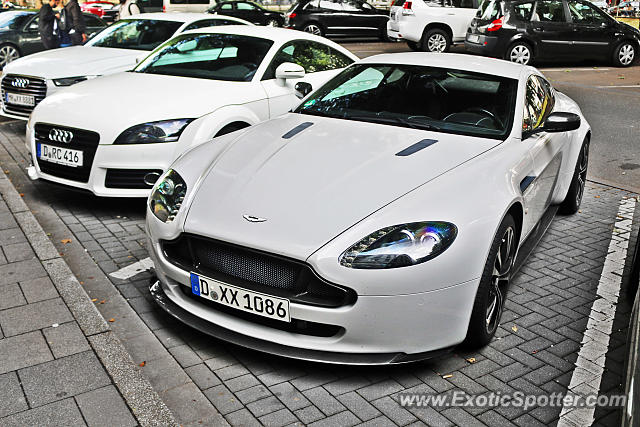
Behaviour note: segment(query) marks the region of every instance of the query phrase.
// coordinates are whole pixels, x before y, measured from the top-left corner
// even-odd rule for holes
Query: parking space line
[[[636,84],[638,85],[611,85],[601,86],[597,86],[597,88],[640,88],[640,84]]]
[[[125,280],[150,269],[154,265],[151,259],[148,257],[136,262],[131,264],[115,272],[108,274],[113,278]]]
[[[609,68],[540,68],[539,70],[543,72],[563,72],[584,71],[608,71],[611,69]]]
[[[622,197],[607,254],[597,289],[596,299],[593,303],[586,328],[568,390],[570,394],[586,396],[598,394],[604,370],[606,355],[608,351],[618,299],[621,287],[622,279],[637,199],[633,197]],[[563,406],[558,423],[558,427],[587,426],[592,425],[594,420],[595,408],[578,408]]]

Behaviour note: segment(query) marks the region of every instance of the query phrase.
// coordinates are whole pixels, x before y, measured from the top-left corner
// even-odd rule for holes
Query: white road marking
[[[636,85],[615,85],[601,86],[597,86],[597,88],[640,88],[640,84]]]
[[[621,200],[608,251],[603,268],[597,290],[597,297],[592,306],[587,326],[581,342],[581,346],[569,386],[568,394],[587,396],[598,394],[604,370],[605,361],[608,350],[621,284],[632,226],[632,221],[636,205],[636,197],[625,198]],[[594,421],[595,408],[577,408],[565,406],[561,412],[557,427],[591,426]]]
[[[115,272],[108,274],[112,277],[119,279],[125,280],[136,275],[148,270],[154,266],[153,262],[150,258],[146,258],[139,261],[129,265]]]
[[[611,69],[607,68],[545,68],[543,69],[539,69],[540,71],[545,72],[565,72],[584,71],[608,71]]]

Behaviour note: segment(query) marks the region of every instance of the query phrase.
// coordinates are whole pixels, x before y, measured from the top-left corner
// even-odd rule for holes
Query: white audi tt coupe
[[[33,165],[28,169],[30,177],[90,191],[99,196],[147,197],[153,184],[174,160],[189,148],[219,136],[285,113],[298,104],[300,98],[314,87],[318,87],[358,58],[351,52],[328,39],[286,29],[252,26],[220,26],[190,31],[177,36],[158,48],[130,72],[120,73],[79,83],[46,98],[34,109],[27,126],[27,148],[32,154]]]
[[[239,18],[195,13],[146,13],[128,17],[113,24],[92,37],[85,45],[44,51],[21,58],[5,66],[1,83],[2,101],[1,115],[13,118],[27,120],[34,107],[46,97],[65,87],[103,75],[112,74],[132,69],[138,61],[144,58],[153,50],[176,34],[199,28],[222,25],[254,25]]]
[[[410,53],[374,56],[353,64],[307,98],[291,113],[199,146],[180,157],[155,185],[148,200],[147,227],[158,280],[150,288],[161,307],[182,321],[223,340],[285,356],[326,362],[376,364],[405,362],[427,357],[464,342],[473,347],[488,343],[498,327],[509,283],[530,242],[535,244],[558,208],[565,213],[575,213],[581,202],[587,171],[590,128],[575,102],[553,88],[536,69],[499,60],[451,54]]]

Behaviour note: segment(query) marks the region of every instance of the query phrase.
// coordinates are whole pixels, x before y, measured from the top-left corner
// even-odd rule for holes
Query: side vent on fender
[[[529,186],[535,181],[536,177],[537,176],[527,176],[521,181],[520,186],[521,191],[524,195],[524,193]]]
[[[438,142],[437,140],[425,139],[412,145],[406,148],[395,154],[397,156],[408,156],[413,154]]]
[[[289,139],[301,132],[309,127],[313,125],[313,123],[311,122],[303,122],[286,133],[281,137],[284,139]]]

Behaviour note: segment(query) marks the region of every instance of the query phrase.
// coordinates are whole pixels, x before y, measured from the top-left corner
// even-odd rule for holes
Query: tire
[[[516,42],[509,46],[506,53],[505,58],[511,62],[518,63],[524,65],[531,65],[533,62],[533,49],[528,43],[524,42]]]
[[[387,33],[386,27],[382,28],[381,27],[379,34],[379,40],[383,42],[387,42],[391,41]]]
[[[588,138],[583,142],[576,165],[571,183],[566,197],[559,207],[559,213],[567,215],[575,214],[579,209],[584,193],[588,166],[589,154],[589,148],[590,142]]]
[[[619,67],[628,67],[632,65],[637,56],[638,50],[637,46],[631,41],[627,40],[619,44],[614,51],[613,58],[613,62],[614,66]]]
[[[13,61],[17,59],[21,56],[20,52],[17,47],[11,44],[4,44],[0,46],[0,68],[4,68],[4,66]]]
[[[446,52],[449,50],[451,44],[451,40],[447,32],[441,29],[434,28],[434,29],[429,30],[424,33],[420,43],[420,50],[427,52],[437,52],[441,53]]]
[[[266,23],[265,25],[269,27],[280,27],[280,26],[279,22],[275,19],[269,19]]]
[[[303,27],[303,31],[305,32],[324,37],[324,31],[320,24],[319,24],[315,22],[312,22],[307,24]]]
[[[412,41],[407,41],[407,44],[409,48],[413,51],[419,51],[420,49],[420,44]]]
[[[467,333],[463,346],[473,350],[486,345],[490,342],[498,328],[504,305],[505,296],[508,289],[513,271],[517,249],[517,233],[516,224],[512,216],[507,214],[500,225],[492,243],[486,263],[480,281],[476,295]]]

